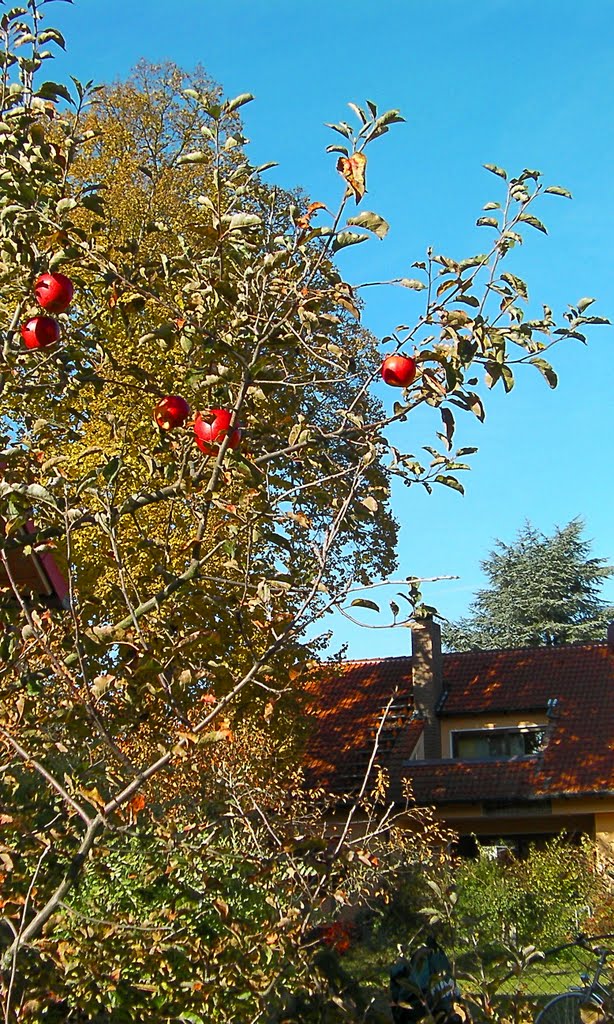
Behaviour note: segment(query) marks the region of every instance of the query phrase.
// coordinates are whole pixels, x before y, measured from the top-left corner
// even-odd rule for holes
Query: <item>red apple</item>
[[[194,424],[194,431],[197,445],[206,455],[214,455],[223,441],[229,427],[232,415],[231,411],[226,409],[213,409],[203,415],[197,413]],[[229,434],[229,447],[236,450],[241,440],[241,430],[235,426]]]
[[[176,395],[168,395],[159,400],[154,409],[154,418],[159,427],[163,430],[169,430],[178,427],[184,426],[190,415],[190,407],[183,397]]]
[[[416,362],[414,358],[402,355],[392,355],[385,358],[382,364],[381,370],[381,374],[385,382],[389,385],[399,387],[407,387],[414,381],[416,374]]]
[[[60,327],[56,320],[47,316],[37,316],[32,318],[21,326],[21,334],[26,348],[31,349],[45,348],[53,344],[59,340],[60,336]]]
[[[60,273],[45,273],[39,277],[34,286],[35,297],[41,307],[52,313],[62,313],[67,310],[72,300],[74,292],[72,281],[66,276]]]

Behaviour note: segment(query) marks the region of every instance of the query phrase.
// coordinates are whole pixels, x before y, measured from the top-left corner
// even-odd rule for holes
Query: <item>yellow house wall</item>
[[[611,811],[603,811],[595,815],[595,837],[601,853],[608,861],[611,860],[614,864],[614,806]],[[614,800],[609,802],[614,805]]]
[[[583,832],[596,839],[603,853],[614,860],[614,798],[578,798],[552,800],[550,813],[527,815],[520,813],[507,815],[484,815],[480,804],[452,804],[439,807],[435,810],[435,817],[463,834],[496,835],[548,834],[566,831],[571,832]]]
[[[441,719],[442,758],[452,757],[452,749],[451,736],[452,732],[460,730],[469,730],[508,727],[524,727],[547,726],[548,719],[545,713],[538,712],[529,714],[525,712],[521,715],[508,714],[470,715]]]

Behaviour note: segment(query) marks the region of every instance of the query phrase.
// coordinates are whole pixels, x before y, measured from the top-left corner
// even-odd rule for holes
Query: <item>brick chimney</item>
[[[443,689],[441,643],[441,633],[439,625],[429,617],[414,620],[411,625],[412,639],[412,675],[414,703],[424,722],[424,759],[438,759],[442,757],[440,723],[435,711]]]
[[[611,653],[614,653],[614,621],[612,621],[608,624],[607,635],[607,640],[608,648]]]

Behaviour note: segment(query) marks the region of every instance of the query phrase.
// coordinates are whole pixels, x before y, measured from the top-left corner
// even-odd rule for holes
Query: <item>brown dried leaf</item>
[[[337,170],[347,182],[350,192],[354,195],[357,205],[363,197],[366,191],[366,171],[367,157],[362,153],[356,153],[351,157],[340,157],[337,162]]]

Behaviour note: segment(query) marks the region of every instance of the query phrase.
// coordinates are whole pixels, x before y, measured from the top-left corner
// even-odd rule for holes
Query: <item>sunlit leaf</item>
[[[381,239],[385,237],[389,230],[389,224],[379,215],[373,212],[364,210],[358,214],[348,218],[347,223],[353,226],[363,227],[371,231]]]
[[[485,169],[498,176],[504,179],[507,179],[507,173],[504,169],[494,164],[488,163],[483,164]]]
[[[351,601],[351,607],[359,607],[379,612],[380,610],[379,606],[374,602],[368,599],[362,598],[356,598]]]

